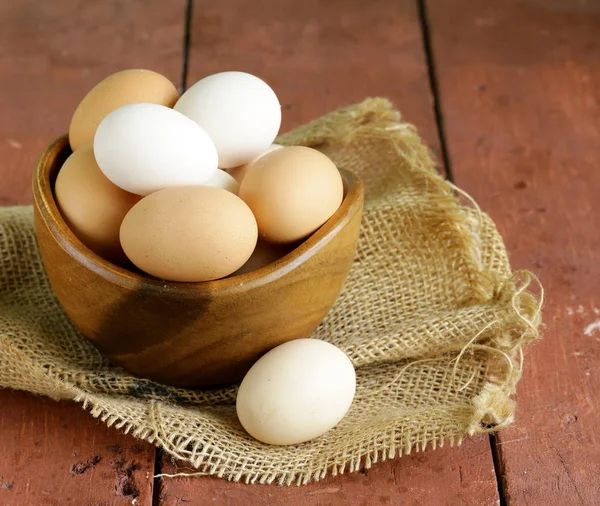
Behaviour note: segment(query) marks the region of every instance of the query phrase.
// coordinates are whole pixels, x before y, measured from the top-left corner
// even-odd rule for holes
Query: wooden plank
[[[12,0],[1,0],[0,5],[0,189],[0,206],[31,202],[31,172],[41,151],[53,138],[67,131],[71,116],[78,102],[94,84],[114,71],[132,67],[147,67],[165,74],[177,84],[181,74],[185,0],[166,3],[158,0],[149,2],[110,0],[101,2]],[[9,391],[0,391],[0,504],[9,506],[81,504],[96,505],[151,504],[154,449],[95,421],[78,406],[55,402]]]
[[[7,506],[93,505],[100,504],[104,506],[139,505],[151,505],[153,489],[154,447],[111,429],[91,417],[78,406],[70,403],[58,402],[24,393],[0,390],[0,404],[2,408],[0,419],[0,444],[2,448],[0,462],[0,504]]]
[[[361,0],[308,1],[294,0],[276,3],[265,0],[204,0],[194,3],[189,66],[188,85],[207,75],[228,70],[240,70],[258,75],[269,83],[277,93],[282,105],[282,133],[340,107],[361,101],[368,96],[384,96],[392,99],[408,120],[415,124],[430,146],[437,151],[439,146],[416,6],[413,0],[394,2],[387,0],[375,0],[365,3]]]
[[[1,181],[0,186],[0,205],[31,202],[30,177],[34,164],[44,147],[52,140],[67,131],[70,119],[78,103],[92,86],[111,73],[126,68],[150,68],[169,77],[175,84],[179,84],[182,65],[182,43],[184,31],[184,0],[178,0],[166,3],[159,0],[126,2],[115,0],[82,3],[76,0],[55,0],[51,2],[39,2],[35,0],[1,0],[0,5],[0,138]]]
[[[526,357],[524,375],[518,390],[517,425],[499,435],[497,446],[503,467],[505,499],[510,506],[556,504],[564,505],[597,504],[600,499],[600,404],[599,400],[600,374],[597,365],[600,358],[600,273],[597,263],[600,240],[598,221],[600,214],[600,150],[600,87],[600,5],[596,2],[546,1],[504,1],[456,0],[451,3],[431,2],[429,7],[433,49],[438,76],[447,141],[456,183],[477,199],[485,211],[491,213],[506,241],[515,268],[529,268],[538,273],[546,289],[544,341],[533,347]]]
[[[480,506],[497,505],[497,491],[493,473],[493,463],[490,458],[488,438],[481,437],[474,440],[467,440],[460,449],[447,447],[427,453],[418,453],[377,464],[367,471],[330,478],[304,486],[281,487],[266,485],[250,485],[226,482],[218,478],[167,478],[162,481],[159,497],[161,506],[174,506],[186,503],[201,504],[210,498],[211,503],[220,506],[234,506],[242,504],[281,506],[358,505],[418,505],[454,506],[458,504],[470,504]],[[192,470],[169,463],[170,471],[188,472]]]
[[[193,15],[189,84],[205,75],[226,70],[241,70],[256,74],[271,84],[278,94],[283,106],[283,131],[303,123],[339,107],[359,101],[368,96],[382,95],[389,97],[418,128],[435,149],[439,146],[416,3],[411,0],[396,2],[377,0],[368,2],[301,0],[274,3],[264,0],[232,0],[225,2],[210,0],[196,4]],[[159,504],[173,505],[188,501],[192,504],[202,504],[209,501],[216,505],[241,504],[333,504],[421,504],[452,505],[461,503],[483,505],[497,504],[498,498],[493,463],[487,438],[479,438],[458,449],[445,449],[378,464],[366,474],[351,474],[340,476],[306,487],[249,486],[232,484],[219,479],[199,478],[162,479]],[[162,471],[169,474],[177,470],[167,457],[163,460]]]

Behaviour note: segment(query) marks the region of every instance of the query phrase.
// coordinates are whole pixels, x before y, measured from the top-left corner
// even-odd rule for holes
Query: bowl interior
[[[342,203],[334,215],[321,227],[287,254],[271,264],[250,272],[207,282],[190,283],[166,281],[132,271],[114,264],[98,255],[84,245],[67,226],[57,206],[54,196],[54,184],[60,168],[71,153],[67,135],[63,135],[51,144],[40,159],[34,181],[34,200],[56,241],[73,257],[80,263],[109,281],[126,288],[142,287],[147,290],[174,290],[180,292],[189,292],[197,296],[200,291],[208,294],[225,293],[229,290],[238,289],[242,285],[249,289],[272,281],[285,275],[307,259],[320,247],[321,243],[326,242],[342,228],[362,204],[362,184],[359,178],[350,172],[340,168],[344,186],[344,197]]]

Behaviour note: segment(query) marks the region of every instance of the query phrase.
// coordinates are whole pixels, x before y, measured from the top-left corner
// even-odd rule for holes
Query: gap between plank
[[[191,30],[193,7],[194,0],[186,0],[184,15],[184,32],[182,52],[182,64],[180,82],[180,91],[181,95],[186,90],[187,86],[190,47],[191,35]],[[159,506],[161,501],[161,492],[162,478],[158,477],[162,472],[162,457],[163,453],[162,448],[157,447],[155,453],[152,502],[152,506]]]
[[[492,454],[493,461],[496,478],[499,497],[499,502],[500,506],[509,506],[509,505],[504,484],[502,464],[501,449],[499,448],[496,434],[491,433],[489,436],[490,447]]]
[[[182,93],[186,90],[187,86],[189,60],[191,37],[191,29],[193,10],[193,6],[194,0],[186,0],[184,19],[184,32],[182,56],[182,69],[180,81],[180,92]]]
[[[155,453],[155,458],[154,469],[152,502],[152,506],[160,506],[161,500],[162,484],[161,480],[163,479],[158,476],[162,473],[162,457],[163,453],[162,448],[157,447]]]
[[[430,27],[427,12],[426,0],[417,0],[418,13],[420,22],[423,40],[423,46],[427,65],[430,88],[433,104],[434,113],[440,142],[442,161],[446,170],[447,178],[452,182],[454,182],[451,162],[448,151],[445,132],[445,127],[441,105],[439,89],[434,57],[431,44]],[[489,439],[497,485],[497,488],[500,506],[509,506],[504,487],[500,449],[497,445],[497,439],[495,434],[490,434]]]
[[[430,91],[432,97],[435,120],[437,126],[440,143],[442,162],[446,170],[447,178],[454,183],[451,163],[447,147],[444,122],[440,102],[440,97],[437,76],[430,38],[430,28],[427,13],[426,0],[417,0],[418,14],[422,33],[423,45],[427,66]]]

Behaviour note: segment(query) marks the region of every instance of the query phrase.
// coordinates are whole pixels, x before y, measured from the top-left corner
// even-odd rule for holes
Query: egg
[[[153,103],[171,107],[175,104],[179,97],[176,87],[165,77],[153,71],[140,69],[132,69],[118,72],[107,77],[90,90],[77,107],[71,120],[69,130],[69,141],[73,151],[87,144],[92,144],[96,130],[101,121],[112,111],[124,105],[139,102]]]
[[[339,423],[352,405],[356,387],[356,378],[353,365],[342,350],[324,341],[313,339],[300,339],[287,342],[271,350],[258,360],[247,373],[238,390],[236,408],[239,420],[245,430],[254,438],[264,443],[276,445],[288,445],[302,443],[321,436]]]
[[[164,106],[146,103],[124,105],[113,111],[104,118],[97,129],[94,139],[94,153],[99,167],[112,182],[124,190],[141,195],[147,195],[158,190],[169,187],[202,184],[212,176],[217,169],[218,161],[217,154],[214,144],[204,130],[196,123],[178,112]]]
[[[78,149],[68,157],[59,172],[55,184],[55,196],[60,212],[72,232],[89,248],[100,256],[114,263],[123,265],[127,263],[119,239],[119,232],[122,221],[127,213],[142,197],[126,192],[115,185],[106,178],[96,163],[91,144]]]
[[[291,251],[291,248],[286,245],[275,244],[266,242],[259,239],[252,254],[245,264],[232,274],[235,275],[239,275],[256,270],[271,264],[284,256]]]
[[[171,281],[198,282],[217,279],[229,275],[243,265],[251,255],[257,242],[257,227],[253,214],[244,202],[232,193],[220,188],[208,186],[170,187],[153,193],[140,200],[126,215],[120,228],[120,241],[127,257],[143,271],[155,277]]]
[[[222,72],[204,78],[189,88],[175,104],[174,109],[188,116],[204,128],[215,144],[219,158],[219,167],[223,169],[231,168],[247,163],[265,151],[277,136],[281,122],[281,109],[279,101],[273,90],[262,80],[250,74],[242,72]]]
[[[277,144],[271,144],[266,151],[262,153],[251,161],[247,163],[240,166],[229,169],[227,172],[240,183],[243,179],[250,165],[257,161],[259,159],[266,154],[272,151],[283,148],[284,146]]]
[[[205,185],[219,187],[231,192],[232,193],[237,194],[239,189],[239,183],[236,179],[226,172],[220,169],[216,169],[212,176],[204,183]]]
[[[334,163],[325,155],[311,148],[299,146],[281,148],[266,154],[249,167],[240,186],[239,195],[248,205],[255,215],[258,225],[260,237],[270,242],[287,243],[302,239],[313,233],[329,219],[339,207],[343,198],[343,182],[340,174]]]

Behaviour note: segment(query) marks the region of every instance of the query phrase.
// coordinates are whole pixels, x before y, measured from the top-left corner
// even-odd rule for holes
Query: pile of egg
[[[339,172],[328,156],[308,147],[285,147],[273,144],[281,124],[281,109],[277,96],[263,80],[243,72],[226,72],[206,77],[192,86],[180,97],[174,85],[162,75],[146,70],[125,70],[112,75],[95,86],[77,107],[68,130],[72,153],[61,168],[55,183],[55,199],[68,227],[87,247],[111,262],[130,268],[132,264],[147,274],[167,281],[204,282],[257,269],[285,255],[296,244],[313,233],[335,213],[343,199],[343,183]],[[354,367],[343,351],[328,343],[314,339],[300,339],[277,346],[257,361],[246,375],[239,388],[236,405],[238,418],[248,433],[260,441],[278,445],[302,443],[319,436],[337,425],[352,405],[356,384]]]
[[[73,152],[60,170],[55,183],[55,195],[59,209],[72,232],[89,248],[109,261],[127,267],[130,262],[145,273],[164,280],[186,282],[203,282],[254,270],[279,258],[325,223],[336,211],[343,198],[343,180],[334,163],[325,155],[309,147],[273,145],[281,124],[281,107],[276,94],[262,79],[243,72],[225,72],[204,77],[181,95],[166,77],[148,70],[125,70],[109,76],[94,87],[83,99],[73,115],[69,130],[69,141]]]

